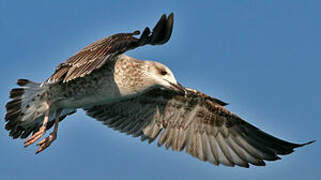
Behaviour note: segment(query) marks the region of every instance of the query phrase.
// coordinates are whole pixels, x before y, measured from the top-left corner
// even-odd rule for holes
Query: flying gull
[[[29,146],[38,140],[54,125],[53,131],[45,138],[38,143],[39,147],[36,154],[50,146],[57,136],[58,124],[67,116],[75,113],[78,108],[84,109],[89,117],[93,117],[109,127],[135,137],[141,137],[142,141],[146,140],[150,143],[158,139],[158,146],[164,145],[167,149],[171,148],[176,151],[184,150],[193,156],[216,165],[223,164],[227,166],[234,166],[249,167],[249,165],[264,166],[266,161],[272,161],[280,159],[279,155],[285,155],[293,152],[293,149],[312,143],[313,141],[301,144],[291,143],[272,136],[245,121],[225,108],[226,103],[196,90],[184,87],[178,83],[170,69],[161,63],[136,59],[123,54],[127,51],[145,45],[162,45],[170,39],[173,27],[173,12],[169,16],[163,15],[151,32],[147,26],[138,39],[139,31],[131,33],[121,33],[113,35],[93,43],[84,48],[64,62],[58,65],[53,75],[43,82],[39,83],[24,79],[19,79],[17,83],[20,87],[11,90],[10,95],[11,101],[6,104],[7,113],[5,117],[7,123],[5,127],[13,138],[29,138],[25,141],[24,146]]]

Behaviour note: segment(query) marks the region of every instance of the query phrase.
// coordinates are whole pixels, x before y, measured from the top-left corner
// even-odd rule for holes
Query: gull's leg
[[[59,121],[59,117],[62,111],[62,109],[58,109],[56,112],[55,122],[54,126],[54,130],[49,136],[42,140],[36,145],[39,145],[40,146],[36,152],[36,154],[37,154],[45,149],[50,146],[53,141],[57,138],[57,134]]]
[[[28,138],[24,143],[24,147],[26,147],[32,144],[44,135],[46,132],[47,125],[50,111],[50,107],[51,106],[47,105],[47,111],[46,111],[42,126],[39,129],[36,133],[31,136],[33,137]]]

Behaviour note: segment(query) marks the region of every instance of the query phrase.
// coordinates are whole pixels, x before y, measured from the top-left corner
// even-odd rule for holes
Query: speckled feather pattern
[[[236,166],[247,167],[251,164],[258,166],[264,166],[266,161],[280,160],[279,155],[285,155],[293,152],[293,149],[312,143],[313,141],[302,144],[291,143],[271,136],[245,121],[225,108],[226,103],[193,89],[182,87],[176,80],[172,72],[166,66],[156,62],[139,60],[123,55],[126,51],[146,45],[160,45],[166,43],[171,37],[173,26],[173,13],[168,16],[163,15],[151,32],[147,26],[139,38],[135,37],[139,32],[116,34],[93,43],[87,46],[58,66],[52,76],[42,83],[38,83],[23,79],[18,80],[19,88],[15,88],[10,91],[10,100],[6,106],[7,112],[5,119],[7,123],[5,127],[13,138],[25,138],[39,130],[40,126],[49,129],[54,124],[56,116],[55,131],[59,122],[67,116],[75,112],[79,108],[83,108],[88,115],[100,121],[104,124],[118,131],[138,137],[151,143],[158,138],[157,144],[176,151],[184,151],[199,159],[216,165],[223,164],[229,166]],[[48,120],[48,124],[43,124],[44,118]]]
[[[106,64],[99,69],[94,71],[90,74],[82,78],[66,82],[67,83],[59,82],[61,83],[48,84],[49,88],[48,95],[48,100],[60,108],[76,108],[99,104],[118,99],[128,95],[135,94],[138,89],[137,87],[141,86],[143,82],[142,78],[143,64],[144,62],[132,58],[125,55],[121,55],[114,58],[110,63]]]
[[[199,159],[216,165],[221,164],[229,166],[236,166],[247,167],[251,164],[258,166],[265,166],[264,160],[271,161],[280,159],[279,154],[284,155],[293,152],[293,149],[305,145],[290,143],[272,136],[251,125],[223,107],[226,103],[195,90],[186,88],[186,96],[170,91],[155,89],[145,93],[137,97],[128,98],[118,102],[107,105],[94,106],[86,109],[88,115],[102,122],[106,125],[114,129],[124,133],[133,135],[135,137],[140,136],[142,140],[148,140],[151,144],[158,136],[158,146],[164,145],[167,149],[171,148],[176,151],[181,151],[185,149],[186,152]]]

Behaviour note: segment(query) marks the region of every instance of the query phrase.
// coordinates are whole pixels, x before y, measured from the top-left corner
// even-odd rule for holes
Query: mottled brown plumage
[[[132,62],[127,62],[125,58],[118,57],[125,51],[149,44],[152,45],[160,45],[166,43],[169,39],[171,35],[173,26],[173,13],[168,16],[164,15],[163,14],[154,28],[152,33],[147,26],[139,39],[133,36],[140,35],[139,30],[132,33],[119,33],[90,44],[68,59],[57,67],[53,75],[45,82],[41,86],[48,89],[45,93],[40,93],[29,99],[32,103],[45,96],[48,101],[58,101],[54,99],[63,99],[85,96],[94,93],[97,86],[98,82],[108,84],[104,88],[112,88],[116,82],[111,82],[115,64],[118,59],[122,59],[123,65],[115,66],[120,68],[115,68],[117,74],[121,68],[129,71],[132,69],[125,66],[132,66],[139,63]],[[31,106],[27,103],[23,108],[21,104],[23,92],[27,89],[36,92],[40,87],[40,83],[35,83],[25,79],[18,79],[17,84],[22,88],[15,88],[10,91],[10,96],[13,100],[7,104],[7,113],[5,118],[8,122],[6,128],[14,138],[22,137],[24,138],[37,131],[41,125],[40,121],[33,120],[38,123],[36,123],[25,125],[25,121],[21,120],[24,114],[21,114],[22,108],[27,109]],[[136,85],[132,79],[136,78],[138,80],[133,72],[125,76],[121,79],[115,76],[116,80],[119,79],[119,83],[128,83],[122,81],[125,79],[132,84],[132,86]],[[61,120],[69,114],[75,113],[75,109],[71,109],[61,115],[60,120]],[[53,119],[49,120],[48,129],[52,126],[54,121]],[[101,77],[109,76],[108,80],[101,78]],[[42,119],[41,114],[39,117],[34,119]],[[81,78],[77,81],[70,81],[79,78]],[[96,70],[94,74],[91,73]],[[91,76],[85,77],[91,74]],[[54,111],[52,115],[54,117]]]
[[[169,39],[171,35],[173,26],[173,13],[167,17],[164,15],[162,16],[154,28],[152,33],[150,33],[150,29],[146,27],[140,38],[133,37],[140,34],[139,30],[132,33],[121,33],[113,35],[95,42],[82,49],[78,53],[71,57],[65,62],[60,64],[57,68],[55,73],[49,78],[48,82],[52,83],[61,81],[66,82],[77,78],[86,76],[96,69],[101,68],[106,62],[110,61],[118,55],[123,53],[127,51],[147,44],[154,45],[160,45],[166,43]]]
[[[264,160],[271,161],[280,159],[278,155],[285,155],[291,153],[293,149],[312,143],[296,144],[279,139],[264,132],[243,120],[225,108],[227,103],[190,88],[186,88],[179,84],[170,69],[164,65],[153,61],[143,61],[124,55],[126,51],[145,45],[160,45],[166,43],[172,34],[173,22],[173,13],[168,16],[163,15],[151,32],[147,26],[139,38],[134,37],[140,32],[126,33],[119,33],[93,43],[87,46],[58,66],[52,76],[42,83],[38,83],[23,79],[19,79],[17,83],[21,88],[15,88],[10,91],[11,100],[6,104],[7,113],[5,117],[7,123],[5,127],[13,138],[26,138],[32,133],[34,134],[24,142],[25,147],[31,145],[44,135],[48,129],[54,126],[53,132],[47,137],[38,143],[40,147],[36,153],[40,152],[49,146],[56,139],[59,122],[69,115],[75,113],[78,108],[85,109],[88,115],[121,132],[133,135],[151,143],[158,138],[158,146],[164,145],[168,149],[179,151],[184,150],[193,156],[216,165],[221,164],[232,166],[249,167],[249,164],[260,166],[266,165]]]
[[[158,146],[164,145],[167,149],[171,148],[176,151],[180,151],[184,150],[193,156],[216,165],[221,164],[229,166],[237,165],[243,167],[249,167],[249,163],[254,165],[261,166],[265,165],[264,160],[272,161],[280,159],[279,155],[285,155],[293,152],[293,149],[311,143],[299,144],[290,143],[267,134],[243,120],[223,107],[226,103],[214,98],[208,96],[198,91],[186,88],[186,95],[178,94],[172,91],[154,89],[138,97],[125,99],[125,100],[106,105],[96,106],[86,109],[88,115],[102,122],[106,125],[114,129],[124,133],[133,135],[135,137],[140,136],[142,140],[148,140],[150,144],[158,137]]]

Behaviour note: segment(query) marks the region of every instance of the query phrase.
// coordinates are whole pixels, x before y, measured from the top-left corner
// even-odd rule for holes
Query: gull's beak
[[[171,86],[172,89],[177,92],[183,95],[187,94],[186,93],[186,91],[184,87],[179,83],[176,84],[169,82]]]

